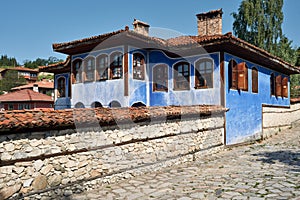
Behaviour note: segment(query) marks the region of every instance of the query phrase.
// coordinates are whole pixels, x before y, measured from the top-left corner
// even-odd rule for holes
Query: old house
[[[38,74],[38,70],[36,69],[32,69],[19,66],[19,67],[6,68],[0,69],[0,79],[4,78],[7,71],[16,71],[18,72],[18,76],[21,77],[21,76],[25,78],[28,84],[37,81]]]
[[[25,89],[23,90],[19,90],[9,93],[1,95],[0,96],[0,109],[3,110],[33,110],[44,109],[48,109],[52,110],[54,106],[53,104],[54,104],[52,97],[44,94],[39,93],[29,89]]]
[[[291,74],[299,73],[299,69],[286,62],[255,46],[234,36],[230,33],[222,34],[222,9],[197,15],[198,29],[198,36],[184,36],[168,39],[163,39],[149,36],[149,24],[138,20],[133,21],[134,30],[125,29],[75,41],[53,44],[54,51],[68,55],[67,61],[41,68],[40,71],[55,73],[55,109],[93,107],[163,106],[168,105],[221,105],[230,109],[226,114],[226,121],[224,139],[226,144],[234,144],[250,140],[260,135],[262,131],[262,107],[266,105],[285,107],[290,107],[290,92],[289,87]]]

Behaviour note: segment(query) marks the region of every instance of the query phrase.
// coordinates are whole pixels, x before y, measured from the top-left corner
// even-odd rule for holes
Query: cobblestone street
[[[183,200],[194,199],[248,199],[252,200],[257,199],[300,199],[300,125],[295,128],[286,130],[271,138],[262,142],[251,145],[235,147],[229,148],[215,155],[198,160],[192,163],[188,163],[165,169],[159,172],[146,174],[112,184],[104,184],[97,189],[80,194],[75,194],[69,197],[74,200],[93,199],[177,199]]]

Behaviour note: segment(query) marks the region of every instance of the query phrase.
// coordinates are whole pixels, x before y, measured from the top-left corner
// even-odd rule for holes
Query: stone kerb
[[[14,138],[10,132],[2,130],[0,146],[0,198],[17,197],[18,194],[28,199],[37,198],[41,196],[55,198],[55,195],[67,195],[73,192],[79,192],[106,181],[113,181],[130,176],[160,169],[174,164],[193,160],[207,153],[211,153],[222,147],[224,131],[224,114],[226,110],[220,107],[208,106],[195,106],[193,107],[170,107],[154,109],[150,114],[166,120],[162,121],[157,120],[156,123],[150,123],[149,108],[140,108],[132,109],[129,117],[120,115],[120,119],[123,119],[123,124],[117,126],[109,114],[109,110],[105,110],[106,115],[102,114],[104,110],[95,110],[97,118],[102,125],[101,130],[95,128],[83,130],[75,130],[69,119],[64,119],[70,126],[66,126],[61,122],[64,128],[71,127],[67,129],[47,130],[36,132],[18,132]],[[126,126],[126,122],[129,118],[134,120],[135,125]],[[113,111],[122,113],[125,109],[118,109]],[[22,130],[33,130],[24,126]],[[49,123],[56,124],[55,118]],[[86,110],[78,110],[75,112],[86,112]],[[49,120],[44,116],[44,121]],[[21,120],[17,118],[13,120]],[[10,123],[6,122],[10,127]]]

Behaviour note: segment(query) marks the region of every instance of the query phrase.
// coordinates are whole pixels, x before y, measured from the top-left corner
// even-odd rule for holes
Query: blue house
[[[299,69],[261,49],[240,39],[235,37],[230,33],[222,35],[222,9],[197,15],[198,29],[198,36],[184,36],[167,39],[149,36],[149,24],[138,20],[134,20],[134,30],[130,30],[127,26],[122,30],[70,42],[53,44],[54,51],[67,54],[69,58],[64,62],[55,64],[39,69],[43,71],[55,73],[55,109],[76,108],[111,107],[151,106],[184,105],[197,105],[201,104],[220,105],[230,109],[226,114],[226,131],[224,140],[226,144],[234,144],[260,137],[262,130],[262,106],[267,105],[290,107],[290,94],[289,87],[291,74],[299,73]]]

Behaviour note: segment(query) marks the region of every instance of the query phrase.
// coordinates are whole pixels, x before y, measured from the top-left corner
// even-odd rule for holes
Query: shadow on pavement
[[[256,160],[259,161],[270,164],[275,164],[276,162],[276,161],[284,164],[291,167],[290,170],[300,172],[300,152],[295,152],[288,150],[281,150],[283,151],[265,152],[264,152],[256,154],[252,154],[253,156],[260,157]]]

